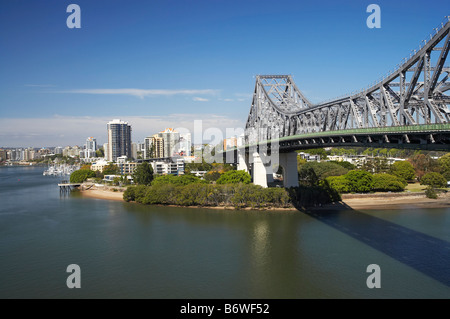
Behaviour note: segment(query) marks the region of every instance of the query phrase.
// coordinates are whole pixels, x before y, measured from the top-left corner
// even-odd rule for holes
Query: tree
[[[182,175],[178,176],[172,175],[161,175],[163,176],[158,176],[154,178],[151,184],[153,186],[161,185],[166,184],[182,185],[186,185],[194,183],[204,183],[206,182],[200,179],[200,178],[193,175]]]
[[[447,181],[449,181],[450,179],[450,153],[448,153],[438,159],[438,162],[440,166],[442,174]]]
[[[428,186],[425,191],[425,194],[427,198],[433,199],[437,199],[438,197],[438,196],[435,189],[431,186]]]
[[[320,180],[324,179],[329,176],[337,176],[346,174],[348,171],[347,169],[335,163],[327,162],[308,162],[301,166],[299,173],[301,176],[303,170],[307,171],[311,169],[315,171],[314,172],[318,179]]]
[[[415,176],[415,171],[411,163],[407,161],[398,161],[391,165],[390,172],[394,175],[401,178],[406,181],[412,180]]]
[[[119,169],[117,165],[111,163],[111,164],[106,165],[103,170],[103,174],[106,175],[116,175],[120,173]]]
[[[136,184],[143,185],[150,185],[153,179],[153,170],[152,165],[146,162],[144,162],[138,165],[137,165],[132,175],[133,179],[133,180]]]
[[[238,183],[249,184],[251,181],[251,177],[248,173],[243,170],[233,170],[225,173],[215,182],[218,184],[233,184]]]
[[[337,164],[347,169],[348,170],[352,170],[356,169],[356,166],[353,164],[347,161],[329,161],[329,163],[332,163]]]
[[[374,174],[373,177],[374,184],[373,185],[373,190],[376,191],[386,192],[387,191],[392,191],[396,192],[403,191],[406,185],[401,179],[393,175],[384,173],[380,173],[378,174]]]
[[[350,187],[349,182],[346,178],[344,174],[340,176],[332,176],[328,177],[325,179],[329,184],[331,188],[335,190],[339,193],[347,193],[350,191]]]
[[[373,187],[373,179],[372,175],[368,172],[360,170],[353,170],[348,172],[345,176],[349,183],[348,185],[350,193],[351,192],[358,192],[358,193],[371,191]]]
[[[82,165],[80,169],[85,169],[90,170],[91,168],[91,163],[86,163],[88,164],[84,164],[83,167]]]
[[[211,171],[204,175],[206,176],[204,177],[206,181],[217,181],[220,177],[222,174],[220,172],[216,171]]]
[[[102,147],[97,150],[96,151],[96,156],[99,157],[103,157],[105,156],[103,147]]]
[[[422,154],[417,154],[408,159],[408,160],[412,165],[419,180],[427,173],[430,172],[439,172],[439,166],[438,161],[432,158],[428,155]]]
[[[440,173],[434,172],[429,172],[423,176],[420,182],[421,185],[428,185],[433,187],[442,188],[446,187],[447,185],[447,181]]]
[[[84,182],[87,178],[95,177],[96,176],[94,171],[84,169],[80,169],[75,171],[70,175],[70,183],[80,183]]]
[[[361,169],[372,173],[385,173],[389,172],[389,168],[390,168],[386,158],[384,157],[375,157],[377,158],[370,159],[365,162],[362,166]]]
[[[319,180],[314,170],[311,166],[307,166],[309,167],[302,168],[299,172],[299,182],[301,185],[308,186],[313,186],[318,184]]]

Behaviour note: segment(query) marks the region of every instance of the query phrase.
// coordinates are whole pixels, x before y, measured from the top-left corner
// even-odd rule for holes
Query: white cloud
[[[177,90],[155,89],[147,89],[125,88],[121,88],[117,89],[78,89],[61,91],[57,91],[54,93],[61,93],[84,94],[88,94],[111,95],[128,95],[135,96],[141,98],[148,96],[162,96],[185,95],[212,95],[217,94],[219,90],[210,89],[196,90]]]
[[[91,117],[87,116],[83,117],[77,117],[54,115],[56,116],[45,118],[0,118],[0,147],[29,147],[79,145],[83,145],[87,137],[92,136],[96,137],[99,144],[106,143],[106,124],[114,118],[119,118],[128,122],[132,127],[132,138],[133,142],[142,142],[146,136],[152,135],[168,127],[177,128],[185,128],[191,132],[194,143],[201,143],[201,138],[200,134],[195,134],[194,127],[194,121],[201,121],[201,130],[203,132],[207,129],[212,128],[216,128],[222,132],[225,138],[227,129],[239,128],[243,128],[245,124],[241,119],[235,119],[226,115],[210,114],[172,114],[160,116],[125,116]],[[197,126],[196,130],[200,130]]]
[[[198,97],[194,97],[193,100],[194,101],[206,102],[210,100],[209,99]]]
[[[227,99],[223,99],[223,101],[229,102],[233,102],[235,100],[233,99],[225,98]]]

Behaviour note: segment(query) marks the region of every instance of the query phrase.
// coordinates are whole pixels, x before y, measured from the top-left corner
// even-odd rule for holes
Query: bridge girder
[[[285,138],[291,136],[313,133],[360,129],[391,127],[410,125],[445,124],[450,123],[450,96],[445,93],[450,89],[450,84],[448,80],[450,69],[445,63],[450,49],[450,16],[446,19],[428,41],[422,41],[422,45],[394,71],[384,78],[373,85],[353,94],[318,104],[312,104],[298,88],[290,75],[257,75],[251,108],[246,125],[246,145],[254,144],[263,141]],[[410,139],[406,135],[405,142]]]

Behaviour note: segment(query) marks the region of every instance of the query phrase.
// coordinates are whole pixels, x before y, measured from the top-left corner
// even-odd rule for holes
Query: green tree
[[[243,170],[233,170],[225,173],[215,182],[218,184],[234,184],[238,183],[249,184],[251,181],[251,177],[248,173]]]
[[[427,198],[436,199],[438,198],[438,196],[435,189],[431,186],[428,186],[425,191],[425,194]]]
[[[137,165],[134,171],[132,176],[135,183],[141,185],[150,185],[153,179],[153,170],[152,165],[146,162]]]
[[[352,192],[356,192],[360,193],[367,192],[371,191],[373,187],[373,179],[372,175],[368,172],[360,170],[353,170],[348,172],[345,176],[349,183],[349,191]]]
[[[335,190],[339,193],[348,193],[350,190],[350,182],[346,179],[345,175],[340,175],[342,176],[330,176],[325,179],[329,184],[331,188]]]
[[[347,161],[329,161],[329,163],[332,163],[337,164],[347,169],[348,170],[352,170],[356,169],[356,166],[353,164]]]
[[[178,176],[172,175],[161,175],[163,176],[158,176],[154,178],[151,184],[153,186],[166,184],[181,185],[185,185],[193,183],[204,183],[206,182],[200,179],[200,178],[193,175],[182,175]]]
[[[408,181],[414,179],[415,175],[415,171],[411,163],[407,161],[398,161],[391,165],[390,172],[392,174],[406,181]]]
[[[85,169],[81,169],[73,172],[70,176],[70,183],[80,183],[84,182],[87,178],[95,177],[96,176],[94,171],[89,170]]]
[[[373,190],[375,191],[379,191],[383,192],[390,191],[396,192],[403,191],[406,185],[406,183],[402,180],[396,176],[390,174],[382,173],[378,173],[373,175]]]
[[[450,179],[450,153],[448,153],[438,159],[438,162],[440,166],[442,174],[447,181],[449,181]]]
[[[111,164],[106,165],[103,170],[103,174],[106,175],[118,175],[120,173],[119,169],[117,165],[111,163]]]
[[[301,175],[303,174],[302,171],[309,171],[310,169],[314,170],[314,172],[318,179],[320,180],[324,179],[329,176],[337,176],[347,174],[348,170],[340,165],[330,162],[317,162],[313,161],[315,162],[308,162],[301,166],[299,173]]]
[[[447,180],[440,173],[434,172],[429,172],[423,176],[420,182],[421,185],[428,185],[433,187],[442,188],[446,187],[447,185]]]
[[[305,166],[307,167],[302,167],[302,168],[299,172],[299,183],[302,185],[309,186],[313,186],[318,184],[319,180],[312,166]]]
[[[211,171],[206,174],[205,175],[204,177],[206,181],[217,181],[220,177],[222,174],[217,171]]]
[[[99,157],[103,157],[105,156],[103,147],[102,147],[97,150],[96,151],[96,156]]]

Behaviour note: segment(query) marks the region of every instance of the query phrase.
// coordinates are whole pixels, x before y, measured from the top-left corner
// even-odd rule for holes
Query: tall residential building
[[[132,158],[131,139],[131,126],[126,122],[122,121],[119,119],[115,119],[107,123],[108,139],[108,154],[107,159],[110,161],[116,161],[117,157],[123,156],[127,156],[127,158]]]
[[[191,156],[191,135],[190,133],[186,133],[184,134],[180,134],[180,138],[178,150],[180,155],[183,156]]]
[[[155,158],[161,158],[166,157],[165,154],[165,148],[164,139],[156,134],[152,136],[152,154],[150,154],[150,157]]]
[[[165,130],[158,133],[157,135],[162,138],[163,138],[164,146],[164,156],[162,157],[170,157],[174,155],[179,152],[178,148],[180,139],[180,133],[176,131],[172,128],[166,128]]]
[[[106,161],[110,161],[110,159],[108,157],[109,152],[109,148],[108,143],[104,143],[103,146],[104,153],[104,157]]]
[[[92,137],[88,137],[86,141],[86,150],[91,150],[95,152],[97,149],[97,144],[96,139]]]
[[[148,159],[153,157],[152,151],[153,141],[153,137],[149,136],[144,139],[144,153],[143,157],[144,159]]]
[[[131,152],[132,156],[131,156],[133,160],[137,159],[138,155],[139,145],[138,143],[132,143]]]

